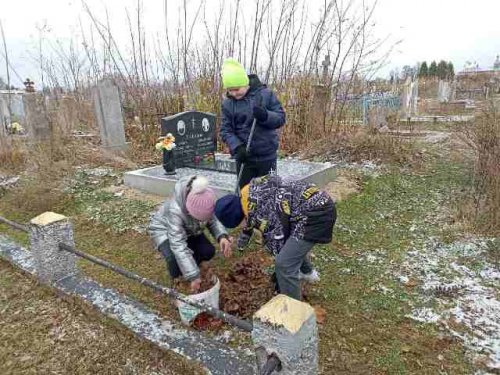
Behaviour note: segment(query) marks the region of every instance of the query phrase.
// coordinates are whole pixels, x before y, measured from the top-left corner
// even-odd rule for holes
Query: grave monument
[[[100,131],[102,146],[107,149],[123,151],[127,149],[125,134],[125,129],[120,94],[118,86],[110,79],[102,79],[93,89],[93,99],[96,118]]]
[[[175,174],[166,174],[163,165],[128,172],[124,174],[124,181],[125,185],[150,193],[163,196],[167,196],[173,193],[175,183],[184,176],[197,175],[204,175],[209,181],[211,186],[219,196],[235,191],[237,177],[236,172],[236,161],[226,154],[217,153],[216,118],[213,114],[194,111],[188,111],[161,119],[161,135],[166,136],[169,132],[174,136],[176,146],[173,150],[175,166]],[[334,179],[334,172],[333,165],[329,163],[318,163],[292,159],[279,159],[277,165],[277,172],[281,177],[298,180],[305,180],[313,182],[319,186],[323,186]]]

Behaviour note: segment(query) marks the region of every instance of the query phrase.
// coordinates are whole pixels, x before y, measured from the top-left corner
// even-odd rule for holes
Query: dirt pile
[[[266,272],[266,268],[272,263],[272,259],[261,252],[253,252],[237,260],[226,270],[216,272],[212,266],[208,263],[204,264],[200,267],[201,286],[200,293],[209,289],[214,285],[213,280],[216,275],[219,279],[221,285],[219,306],[221,310],[241,318],[251,318],[254,313],[274,296],[274,285],[268,272]],[[205,313],[200,313],[193,322],[193,327],[202,330],[218,330],[222,325],[221,321]],[[176,281],[174,286],[176,290],[187,295],[192,294],[190,290],[190,283],[183,281]]]
[[[269,264],[269,260],[260,253],[252,253],[247,256],[235,262],[231,269],[220,277],[221,282],[220,303],[220,307],[224,311],[242,318],[250,318],[258,309],[272,298],[274,294],[274,285],[271,280],[270,275],[265,271],[265,267]]]

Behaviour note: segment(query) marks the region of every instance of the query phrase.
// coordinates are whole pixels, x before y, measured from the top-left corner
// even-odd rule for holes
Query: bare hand
[[[191,280],[190,287],[192,292],[198,292],[200,290],[201,284],[201,280],[202,279],[198,278],[192,281]]]
[[[227,257],[231,257],[232,253],[232,246],[233,238],[231,237],[227,238],[222,238],[220,241],[220,248],[224,256],[227,258]]]

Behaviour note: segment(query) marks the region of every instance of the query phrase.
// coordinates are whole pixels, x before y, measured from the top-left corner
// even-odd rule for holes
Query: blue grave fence
[[[352,96],[348,98],[344,98],[353,117],[362,121],[363,125],[368,125],[368,115],[371,108],[380,107],[396,111],[400,109],[401,105],[401,99],[399,94],[388,92],[384,92],[382,93],[374,93],[355,96]]]

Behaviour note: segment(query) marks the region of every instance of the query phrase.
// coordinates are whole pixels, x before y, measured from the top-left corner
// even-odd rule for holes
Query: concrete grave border
[[[198,362],[211,374],[231,374],[236,373],[255,374],[256,372],[270,374],[275,370],[281,370],[282,375],[316,375],[318,371],[318,335],[314,310],[306,303],[298,301],[284,295],[275,296],[255,313],[252,323],[240,320],[235,317],[209,307],[198,307],[246,331],[251,331],[253,348],[233,349],[196,331],[192,331],[164,319],[146,306],[110,288],[105,287],[85,276],[79,271],[75,256],[81,257],[162,292],[169,296],[188,303],[185,298],[176,292],[101,259],[75,249],[72,223],[67,217],[53,212],[45,212],[32,219],[29,225],[19,224],[0,216],[0,221],[16,229],[29,234],[30,242],[30,252],[5,236],[0,234],[0,257],[8,261],[65,295],[79,298],[103,314],[116,320],[141,338],[145,339],[163,349],[171,350],[191,360]]]
[[[146,306],[123,295],[111,288],[107,288],[88,278],[76,274],[59,280],[51,285],[59,291],[66,295],[80,298],[86,303],[105,315],[117,321],[132,331],[135,335],[152,343],[163,349],[170,350],[190,360],[198,361],[210,374],[219,375],[239,373],[244,374],[256,374],[256,363],[255,354],[251,351],[237,350],[229,347],[198,332],[189,330],[176,324],[164,319]],[[31,253],[5,236],[0,235],[0,257],[29,274],[36,277],[35,260]]]
[[[179,177],[186,175],[202,175],[207,177],[211,186],[219,197],[220,196],[234,192],[236,181],[236,174],[231,174],[228,179],[231,183],[227,186],[223,186],[212,179],[214,173],[227,174],[223,172],[206,171],[202,169],[188,168],[177,168],[178,175],[168,176],[164,174],[162,166],[155,166],[124,173],[124,184],[129,187],[137,189],[141,191],[162,196],[168,196],[172,194]],[[293,159],[278,159],[278,173],[280,176],[280,164],[287,163],[307,164],[312,167],[312,171],[305,175],[295,177],[302,181],[312,182],[321,187],[334,180],[336,172],[334,164],[328,163],[322,163]],[[217,154],[215,158],[223,162],[235,162],[227,155]],[[281,176],[285,178],[288,176]]]

